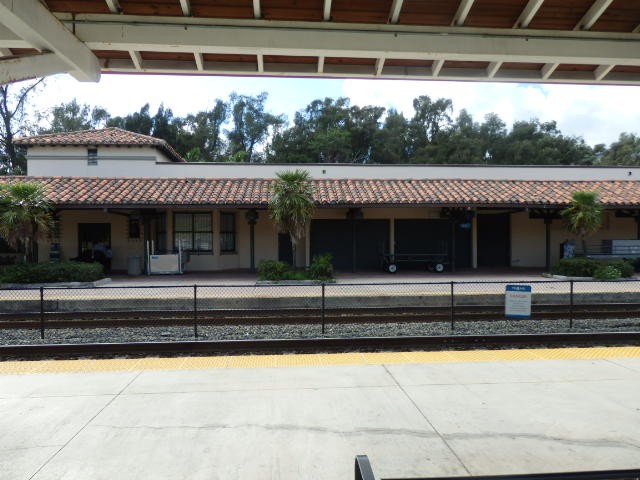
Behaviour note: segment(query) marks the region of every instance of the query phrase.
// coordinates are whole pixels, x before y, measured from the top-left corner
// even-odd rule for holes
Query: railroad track
[[[188,310],[103,311],[78,312],[14,313],[0,314],[0,329],[27,329],[40,328],[44,320],[47,329],[68,328],[110,328],[115,327],[178,326],[187,324],[231,326],[240,325],[278,325],[316,323],[336,324],[379,323],[442,322],[459,321],[484,321],[504,318],[504,306],[483,306],[461,306],[390,308],[324,309],[324,313],[318,308],[304,309],[252,310],[247,309],[194,311]],[[619,319],[640,318],[640,304],[604,304],[591,305],[533,305],[531,319],[605,319],[610,318]]]
[[[405,349],[434,351],[447,349],[512,348],[584,347],[626,345],[640,345],[640,332],[616,333],[607,332],[603,333],[566,333],[544,334],[495,335],[412,337],[369,337],[259,340],[195,341],[165,342],[113,343],[25,345],[0,346],[0,359],[29,359],[58,358],[132,356],[173,355],[177,356],[186,355],[268,353],[308,353],[352,351],[388,351]]]

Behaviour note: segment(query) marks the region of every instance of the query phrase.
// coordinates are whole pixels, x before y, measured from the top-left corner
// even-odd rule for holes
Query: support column
[[[544,217],[545,231],[545,268],[548,272],[551,267],[551,226],[553,219],[550,217]]]
[[[254,273],[256,271],[255,266],[255,226],[259,217],[258,213],[255,209],[251,209],[246,212],[245,217],[249,225],[249,231],[250,237],[249,241],[250,251],[250,272]]]

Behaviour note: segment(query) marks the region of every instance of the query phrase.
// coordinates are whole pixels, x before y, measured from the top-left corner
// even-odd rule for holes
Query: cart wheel
[[[387,266],[388,273],[396,273],[397,269],[397,265],[393,263],[392,263]]]
[[[445,269],[445,268],[444,264],[440,263],[436,263],[435,262],[434,267],[435,272],[440,273],[442,273]]]

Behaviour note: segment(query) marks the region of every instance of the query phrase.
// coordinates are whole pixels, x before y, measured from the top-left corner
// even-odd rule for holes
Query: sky
[[[153,114],[162,102],[179,116],[212,107],[218,98],[226,100],[231,92],[248,95],[256,95],[264,91],[268,93],[267,110],[275,114],[285,114],[290,122],[296,111],[302,109],[315,99],[328,97],[337,98],[342,96],[350,98],[352,105],[377,105],[402,111],[408,119],[413,115],[412,100],[419,95],[428,95],[432,98],[450,98],[453,102],[455,116],[462,109],[466,109],[480,123],[486,114],[492,112],[498,114],[509,127],[516,121],[537,118],[543,121],[555,120],[563,134],[583,137],[589,145],[604,143],[608,145],[617,140],[621,132],[640,133],[640,87],[632,86],[571,85],[389,80],[339,79],[305,79],[283,78],[146,75],[115,75],[104,74],[99,83],[80,83],[68,75],[59,75],[48,78],[44,89],[33,99],[38,109],[43,112],[58,104],[77,98],[80,103],[104,107],[113,115],[125,115],[139,110],[145,103],[149,103]]]

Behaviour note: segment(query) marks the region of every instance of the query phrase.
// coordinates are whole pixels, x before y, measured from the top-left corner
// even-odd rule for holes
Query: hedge
[[[577,257],[573,258],[561,259],[557,265],[552,270],[552,274],[574,277],[592,277],[609,279],[623,277],[627,278],[633,276],[634,272],[634,265],[626,260],[603,260]],[[618,277],[611,277],[614,270],[619,272]]]
[[[18,264],[6,267],[0,274],[0,283],[45,283],[68,282],[91,282],[104,278],[103,268],[101,264],[97,263],[86,263],[67,261],[65,262],[55,262],[31,264]]]

